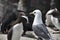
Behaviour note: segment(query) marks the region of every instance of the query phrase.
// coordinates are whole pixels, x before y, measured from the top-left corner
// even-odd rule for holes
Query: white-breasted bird
[[[24,17],[27,21],[28,24],[28,20],[27,16],[23,15],[23,17],[22,15],[20,19],[21,19],[18,24],[17,22],[9,31],[7,37],[8,40],[20,40],[20,38],[23,32],[23,19]]]
[[[20,38],[23,32],[23,26],[22,22],[20,23],[18,23],[11,28],[8,34],[7,39],[10,40],[20,40]]]
[[[60,30],[60,14],[58,10],[57,9],[56,7],[55,9],[51,9],[49,15],[51,15],[51,21],[54,26],[58,29]],[[51,12],[51,10],[52,10],[52,11]]]
[[[51,15],[49,15],[53,10],[54,9],[50,10],[46,13],[46,17],[45,24],[48,26],[53,26],[51,19]]]
[[[42,18],[42,12],[39,10],[37,9],[35,10],[31,13],[29,14],[34,14],[35,16],[33,23],[32,28],[34,32],[38,37],[38,40],[44,40],[41,38],[44,38],[46,40],[52,40],[51,36],[46,27],[43,23]]]

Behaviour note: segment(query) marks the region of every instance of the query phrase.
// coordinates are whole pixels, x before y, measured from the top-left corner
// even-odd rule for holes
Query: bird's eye
[[[34,13],[36,13],[35,11]]]

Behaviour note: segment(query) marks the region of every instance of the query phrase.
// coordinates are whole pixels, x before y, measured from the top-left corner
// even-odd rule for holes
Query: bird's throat
[[[33,25],[43,24],[42,19],[42,17],[38,15],[36,15],[34,19]]]

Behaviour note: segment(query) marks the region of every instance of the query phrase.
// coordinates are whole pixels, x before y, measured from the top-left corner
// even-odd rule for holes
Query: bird
[[[8,40],[19,40],[21,36],[25,35],[26,31],[31,30],[32,28],[30,29],[31,26],[30,27],[29,20],[28,20],[28,17],[26,15],[22,15],[20,18],[20,19],[19,18],[17,19],[18,20],[17,23],[14,23],[14,26],[11,28],[8,33],[8,36],[7,36]],[[19,20],[21,20],[19,21]],[[29,25],[28,25],[29,24]]]
[[[50,10],[46,13],[46,22],[45,20],[46,23],[45,24],[49,27],[53,29],[55,31],[59,31],[59,29],[55,26],[56,20],[55,16],[56,17],[58,13],[58,9],[57,11],[58,7],[57,9],[56,4],[57,1],[55,0],[51,0],[50,6]],[[49,15],[50,14],[52,15]],[[54,15],[54,16],[53,17],[53,15]],[[58,20],[57,19],[57,21],[58,21]],[[54,21],[55,21],[55,22],[54,23]]]
[[[52,38],[48,30],[44,24],[43,25],[42,16],[42,12],[38,9],[34,10],[34,11],[29,14],[31,14],[35,15],[34,20],[32,26],[32,28],[34,32],[38,37],[38,39],[36,40],[43,40],[43,38],[46,40],[51,40]]]
[[[31,26],[30,26],[28,17],[26,16],[22,16],[22,20],[23,26],[23,31],[22,35],[23,37],[28,30],[29,32],[28,28],[29,30]],[[31,27],[31,29],[32,29],[32,28]]]
[[[18,17],[17,20],[13,25],[13,28],[12,26],[8,32],[7,37],[8,40],[20,40],[21,34],[22,36],[23,25],[21,21],[21,19],[20,21]]]
[[[23,26],[23,31],[22,36],[26,35],[26,32],[29,31],[33,31],[32,28],[32,22],[31,24],[32,20],[30,21],[28,16],[22,16],[22,20]]]
[[[7,37],[8,40],[20,40],[20,38],[23,32],[23,26],[22,22],[20,23],[18,23],[13,26],[9,31]]]
[[[45,22],[46,26],[51,27],[49,26],[53,26],[52,22],[51,21],[51,15],[49,15],[51,11],[52,11],[54,10],[49,10],[46,14],[46,18]]]
[[[60,30],[60,14],[57,8],[53,8],[55,9],[51,9],[53,10],[48,14],[51,15],[51,21],[52,23],[56,28]]]

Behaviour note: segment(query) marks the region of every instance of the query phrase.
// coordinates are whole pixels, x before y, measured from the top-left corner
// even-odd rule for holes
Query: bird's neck
[[[36,15],[35,16],[34,20],[33,25],[43,24],[42,19],[42,17],[38,14]]]

